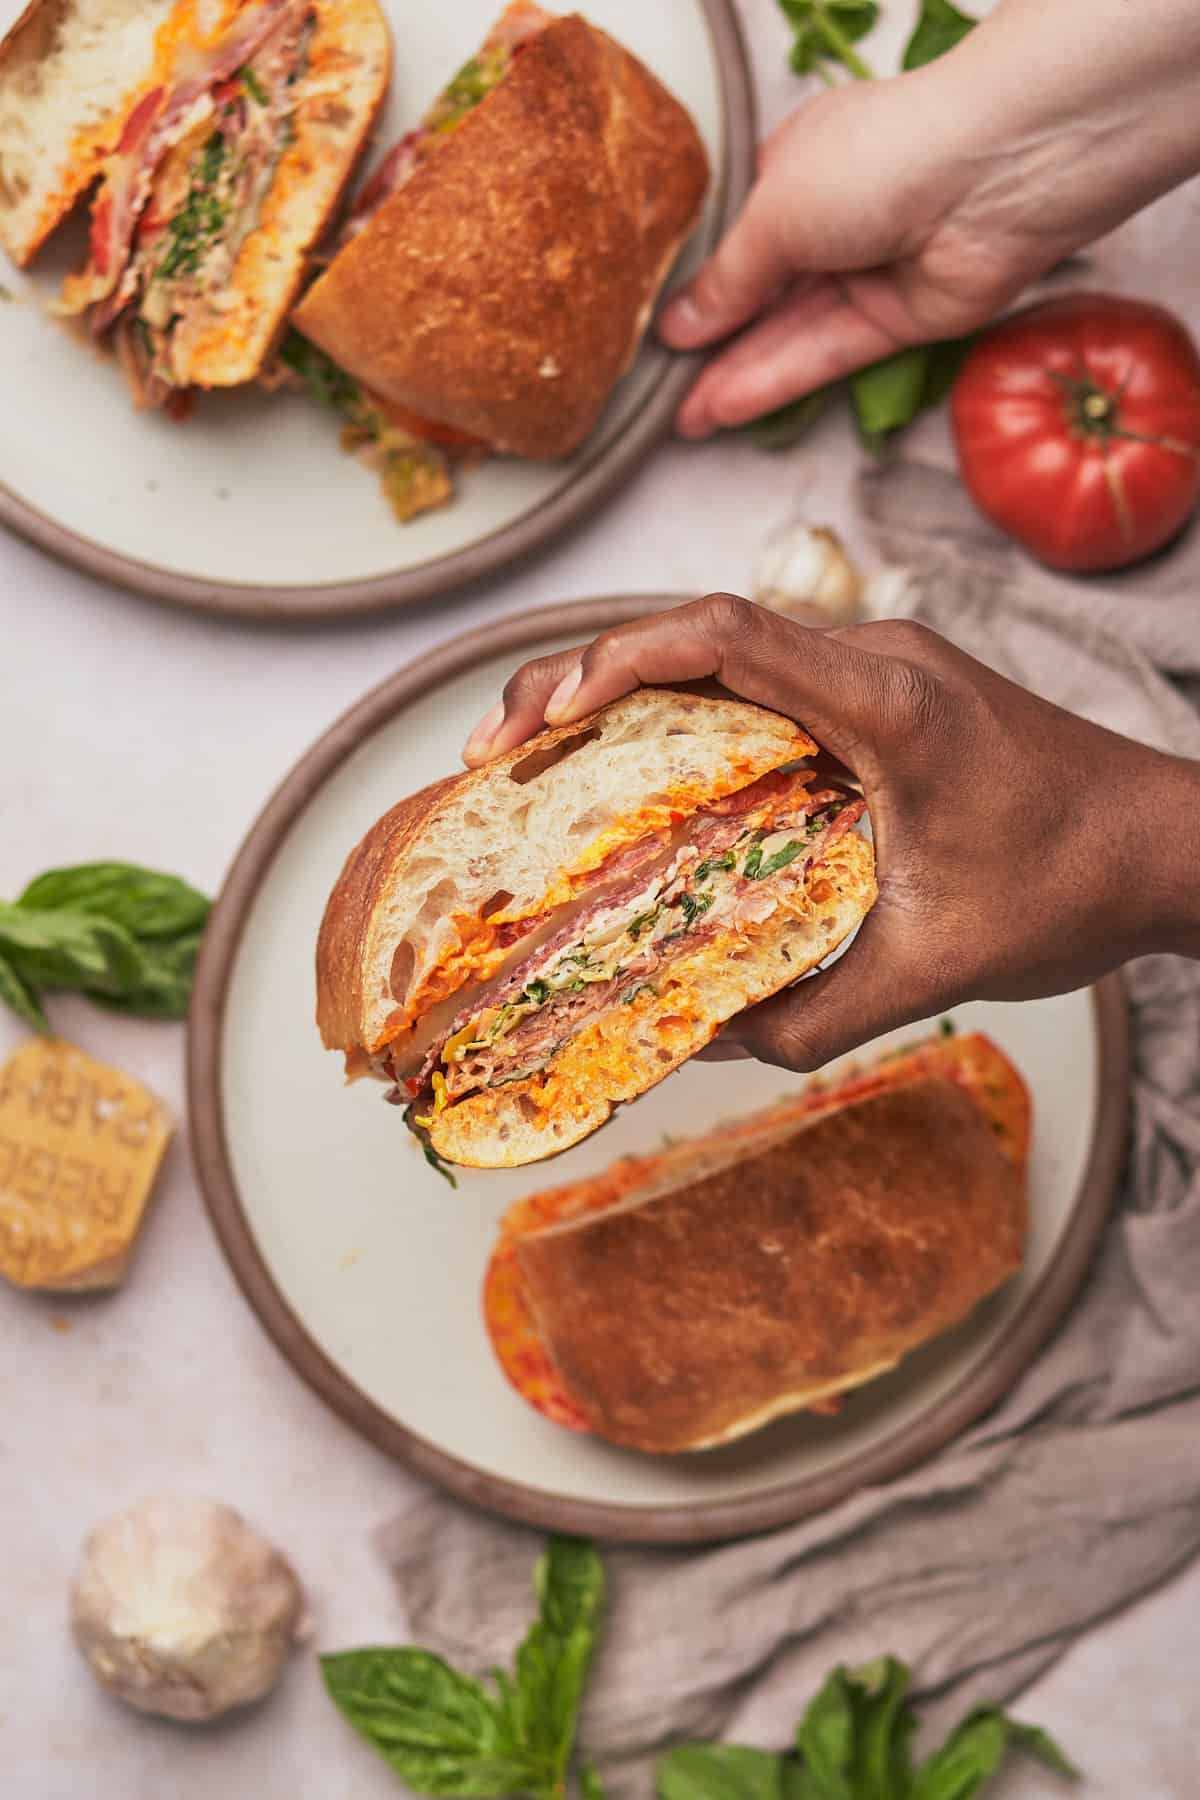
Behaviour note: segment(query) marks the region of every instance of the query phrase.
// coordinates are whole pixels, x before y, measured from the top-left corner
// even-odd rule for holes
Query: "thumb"
[[[660,316],[659,333],[673,349],[701,348],[728,335],[760,312],[776,296],[794,271],[778,229],[780,209],[770,196],[767,175],[754,186],[740,215],[696,276],[671,299]]]
[[[851,946],[826,973],[813,976],[730,1020],[722,1034],[765,1063],[809,1073],[896,1027],[929,1018],[962,1000],[963,994],[949,994],[928,971],[920,945],[912,941],[911,926],[889,914],[883,898],[865,920]]]

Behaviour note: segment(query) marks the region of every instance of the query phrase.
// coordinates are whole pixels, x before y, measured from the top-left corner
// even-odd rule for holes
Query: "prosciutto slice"
[[[619,1002],[633,999],[670,961],[720,931],[742,934],[770,918],[796,883],[862,817],[866,803],[828,785],[808,792],[809,774],[775,776],[757,784],[746,808],[724,802],[688,821],[687,836],[630,875],[622,886],[604,892],[473,997],[431,1046],[415,1079],[407,1083],[409,1094],[432,1095],[438,1071],[447,1101],[478,1088],[518,1079],[541,1069],[570,1036]]]
[[[267,38],[291,0],[254,0],[240,9],[221,42],[203,49],[186,42],[180,48],[167,82],[146,92],[130,114],[116,148],[107,163],[100,191],[93,205],[88,265],[81,275],[67,280],[59,310],[72,317],[97,308],[90,322],[97,333],[106,329],[124,302],[119,293],[130,259],[136,225],[149,197],[156,168],[171,145],[211,106],[212,89],[237,72]],[[116,307],[102,307],[102,303],[117,295]]]

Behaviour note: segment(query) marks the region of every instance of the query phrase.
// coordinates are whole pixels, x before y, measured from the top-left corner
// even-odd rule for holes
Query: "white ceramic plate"
[[[266,396],[253,392],[207,397],[186,425],[132,411],[116,366],[88,352],[42,311],[65,271],[81,260],[79,233],[71,228],[49,249],[34,275],[22,276],[0,259],[0,276],[14,301],[0,307],[0,521],[92,572],[165,599],[227,612],[283,617],[352,613],[422,599],[493,570],[564,528],[630,472],[667,427],[692,366],[647,342],[593,436],[573,458],[551,466],[494,461],[464,476],[455,504],[402,527],[391,517],[374,476],[338,450],[336,422],[299,396]],[[731,0],[675,0],[669,7],[636,0],[588,0],[587,15],[638,54],[688,106],[708,146],[714,173],[708,208],[679,268],[693,267],[737,205],[750,179],[754,136],[752,89]],[[381,0],[393,28],[397,67],[377,142],[385,148],[410,124],[485,33],[501,0]]]
[[[548,1164],[507,1172],[459,1171],[456,1194],[427,1164],[375,1083],[342,1087],[339,1059],[322,1051],[313,1023],[313,948],[324,904],[347,850],[398,797],[455,767],[463,739],[517,661],[578,640],[600,625],[665,602],[645,598],[580,604],[509,621],[455,643],[395,677],[331,731],[300,765],[260,819],[228,880],[204,953],[189,1041],[194,1148],[211,1211],[233,1266],[261,1317],[300,1372],[368,1435],[472,1499],[524,1518],[613,1537],[697,1539],[765,1525],[812,1510],[927,1453],[1010,1385],[1068,1302],[1104,1214],[1121,1141],[1125,1086],[1120,1003],[1111,990],[1100,1001],[1087,992],[1023,1006],[971,1004],[954,1015],[959,1029],[987,1031],[1022,1070],[1035,1098],[1029,1254],[1024,1273],[961,1327],[852,1399],[836,1420],[795,1417],[723,1452],[665,1460],[627,1453],[545,1423],[510,1390],[489,1351],[479,1308],[480,1283],[500,1215],[516,1197],[765,1104],[801,1081],[755,1064],[687,1065],[586,1142]]]

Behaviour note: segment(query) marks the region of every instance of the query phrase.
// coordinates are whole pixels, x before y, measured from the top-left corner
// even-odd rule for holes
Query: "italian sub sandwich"
[[[730,1016],[795,981],[832,952],[859,922],[876,897],[872,850],[855,826],[865,811],[860,796],[802,766],[818,747],[795,722],[744,702],[644,688],[569,726],[547,731],[484,767],[436,783],[390,809],[351,853],[326,907],[317,945],[317,1021],[325,1046],[344,1052],[349,1076],[375,1075],[434,1156],[476,1167],[509,1167],[536,1161],[573,1145],[699,1050]]]
[[[255,379],[275,350],[314,248],[335,213],[383,96],[390,72],[390,40],[376,0],[35,0],[0,46],[0,244],[25,265],[78,201],[91,198],[87,265],[66,281],[58,308],[116,351],[137,405],[182,410],[188,390],[234,386]]]
[[[706,153],[688,113],[629,52],[577,14],[557,17],[527,0],[515,0],[424,117],[384,160],[359,197],[337,253],[295,309],[295,328],[419,438],[452,449],[472,446],[535,459],[563,457],[591,432],[615,383],[633,359],[660,288],[699,215],[709,177]]]
[[[953,1325],[1019,1268],[1024,1251],[1029,1102],[1017,1071],[987,1038],[973,1035],[934,1040],[871,1068],[654,1155],[621,1160],[602,1173],[531,1196],[509,1209],[485,1278],[484,1312],[491,1343],[505,1375],[525,1400],[552,1421],[646,1453],[694,1452],[729,1442],[788,1412],[837,1410],[838,1396],[890,1369],[910,1350]]]

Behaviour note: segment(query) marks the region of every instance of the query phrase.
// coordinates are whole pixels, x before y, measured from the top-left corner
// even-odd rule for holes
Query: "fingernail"
[[[484,756],[504,721],[505,711],[503,702],[497,702],[473,729],[464,747],[462,759],[467,760]]]
[[[685,337],[690,337],[705,327],[705,315],[689,294],[683,293],[669,301],[661,314],[659,323],[660,331]]]
[[[577,664],[562,680],[555,689],[545,707],[544,716],[548,723],[556,723],[564,719],[570,710],[572,702],[580,686],[582,678],[582,666]]]

